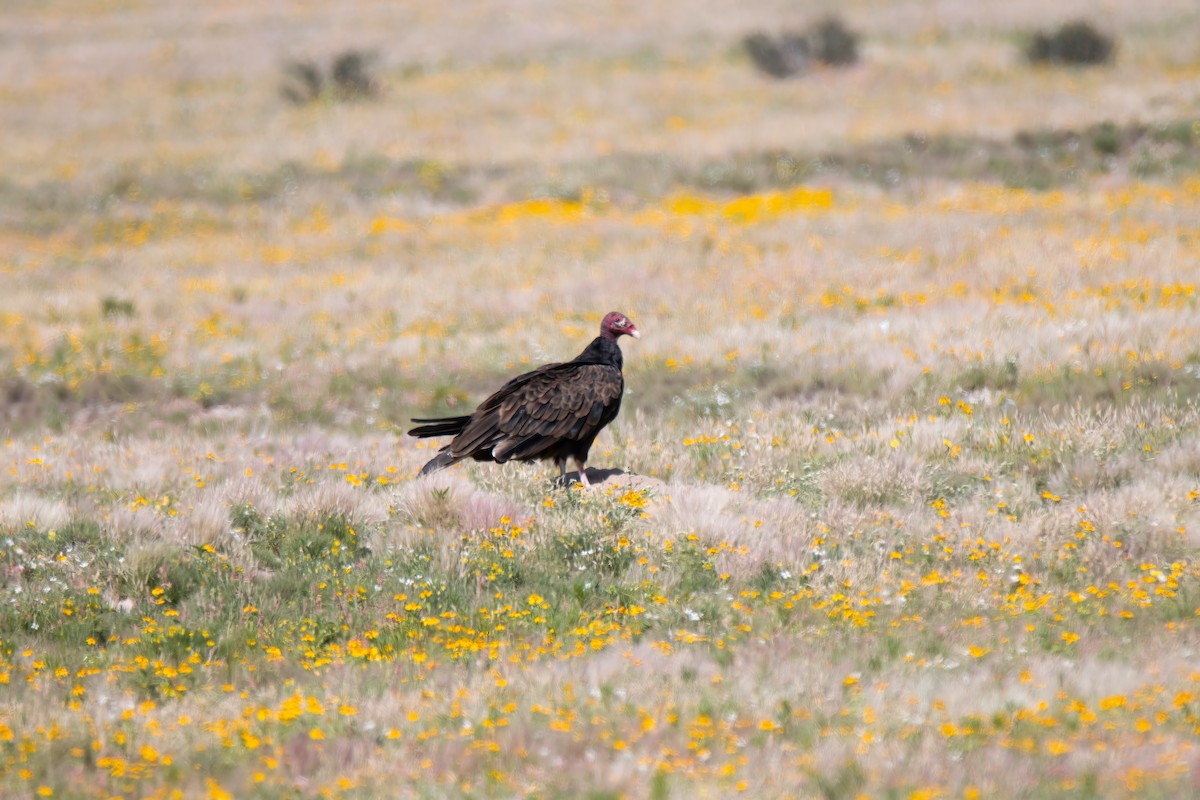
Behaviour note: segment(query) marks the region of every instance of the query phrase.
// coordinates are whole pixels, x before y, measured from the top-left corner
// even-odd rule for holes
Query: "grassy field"
[[[805,26],[836,4],[754,3],[274,3],[15,0],[0,28],[0,570],[0,796],[69,798],[672,797],[929,798],[1200,797],[1200,438],[1200,12],[1190,0],[1096,3],[856,2],[844,19],[863,35],[861,64],[775,82],[756,73],[738,43],[747,32]],[[408,417],[467,410],[514,372],[579,352],[611,309],[628,312],[644,336],[624,343],[627,393],[621,417],[596,441],[590,464],[614,472],[589,491],[555,485],[553,465],[467,465],[415,481],[437,444],[403,438]],[[376,53],[377,99],[292,105],[279,93],[288,61],[327,62],[351,47]],[[1116,63],[1096,70],[1028,66],[1020,55],[1028,33],[1091,11],[1119,40]]]

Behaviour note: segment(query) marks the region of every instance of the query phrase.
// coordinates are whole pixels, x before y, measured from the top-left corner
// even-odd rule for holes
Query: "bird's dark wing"
[[[572,362],[544,366],[515,378],[481,404],[463,430],[448,447],[457,458],[488,450],[496,461],[539,458],[549,454],[565,442],[590,442],[602,427],[614,418],[623,390],[623,381],[620,370],[608,365]]]
[[[418,423],[425,423],[408,431],[408,435],[420,438],[425,438],[449,435],[456,435],[462,432],[470,420],[470,416],[456,416],[458,417],[436,418],[427,419],[415,418],[411,422]]]

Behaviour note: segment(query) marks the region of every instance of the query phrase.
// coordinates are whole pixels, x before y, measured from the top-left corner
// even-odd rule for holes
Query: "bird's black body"
[[[616,340],[621,334],[640,335],[628,319],[614,312],[606,317],[600,333],[572,362],[548,364],[514,378],[483,402],[472,415],[434,419],[413,419],[422,424],[407,433],[419,438],[451,435],[455,438],[421,469],[422,476],[436,471],[468,458],[501,463],[508,461],[553,460],[564,474],[567,458],[574,459],[580,469],[580,481],[587,484],[584,467],[590,448],[599,432],[618,415],[623,392],[623,357]]]

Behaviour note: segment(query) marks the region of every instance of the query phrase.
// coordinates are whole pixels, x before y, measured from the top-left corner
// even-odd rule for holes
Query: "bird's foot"
[[[578,470],[579,482],[586,489],[591,487],[587,474],[585,464],[583,461],[577,460],[575,462]]]

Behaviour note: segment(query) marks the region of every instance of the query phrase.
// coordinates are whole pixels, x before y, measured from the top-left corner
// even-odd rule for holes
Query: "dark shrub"
[[[377,91],[376,82],[369,72],[375,56],[359,51],[349,51],[337,57],[332,65],[332,81],[339,98],[351,100],[375,97]]]
[[[803,73],[812,61],[832,66],[845,66],[858,62],[858,35],[853,32],[838,18],[830,17],[821,21],[802,33],[784,33],[774,37],[761,32],[752,33],[743,39],[743,45],[758,70],[774,78],[787,78]]]
[[[298,105],[314,102],[319,99],[322,93],[324,82],[319,67],[311,62],[292,62],[285,66],[285,82],[281,90],[285,98]]]
[[[760,32],[749,35],[744,39],[743,44],[756,67],[762,72],[774,78],[787,78],[805,71],[808,60],[808,43],[804,37],[788,33],[775,39]]]
[[[831,17],[823,20],[811,28],[807,36],[814,58],[818,61],[833,66],[846,66],[858,62],[858,35],[852,31],[837,17]]]
[[[1052,63],[1078,65],[1093,65],[1107,63],[1112,59],[1115,47],[1113,40],[1084,21],[1075,21],[1064,25],[1052,33],[1039,32],[1035,34],[1027,49],[1026,54],[1029,61],[1035,63]]]
[[[298,105],[309,104],[325,98],[337,101],[368,99],[378,95],[378,84],[370,72],[376,57],[372,54],[356,50],[348,50],[335,58],[326,74],[317,63],[311,61],[291,62],[285,66],[285,81],[281,89],[284,98]]]

